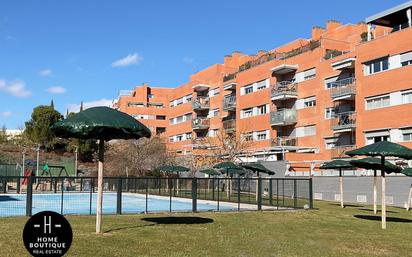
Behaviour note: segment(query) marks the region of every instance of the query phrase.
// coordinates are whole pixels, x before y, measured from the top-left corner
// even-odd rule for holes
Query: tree
[[[0,143],[6,143],[7,141],[6,126],[3,124],[2,128],[0,132]]]
[[[117,140],[109,145],[106,156],[106,165],[105,170],[106,174],[121,176],[129,175],[130,176],[154,175],[153,171],[158,167],[165,164],[175,164],[176,162],[175,157],[167,152],[166,146],[164,140],[156,136],[149,139],[144,138],[137,140]],[[127,167],[128,174],[126,174],[126,169]]]
[[[55,136],[50,129],[51,126],[63,118],[63,116],[51,106],[46,106],[42,105],[34,108],[30,120],[25,123],[25,129],[24,133],[31,142],[39,144],[43,146],[53,146],[55,142]]]

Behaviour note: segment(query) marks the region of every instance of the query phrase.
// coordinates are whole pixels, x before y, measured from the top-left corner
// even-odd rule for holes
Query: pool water
[[[95,214],[96,210],[97,194],[83,193],[65,193],[63,195],[59,193],[51,194],[33,194],[32,209],[32,214],[47,210],[65,214]],[[169,197],[165,197],[152,195],[148,195],[147,204],[147,212],[165,212],[170,211],[179,212],[187,212],[192,211],[192,203],[191,199],[177,198],[173,196],[170,207]],[[0,217],[11,216],[24,216],[26,213],[26,194],[8,194],[6,195],[0,195]],[[122,213],[141,213],[146,211],[146,196],[141,194],[127,193],[122,193]],[[117,193],[104,193],[103,200],[103,214],[115,214],[117,207]],[[209,201],[197,201],[197,211],[217,211],[217,202]],[[237,209],[233,204],[223,203],[219,203],[219,211],[227,211]]]

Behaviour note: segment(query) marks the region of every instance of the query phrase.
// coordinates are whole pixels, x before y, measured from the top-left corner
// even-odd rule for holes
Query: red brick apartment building
[[[260,51],[255,55],[248,55],[238,52],[225,56],[222,64],[215,64],[191,76],[189,82],[174,89],[152,87],[146,84],[137,87],[129,92],[121,92],[115,105],[118,109],[135,117],[151,128],[153,132],[164,136],[169,149],[180,154],[192,155],[204,150],[206,140],[215,137],[219,131],[236,134],[238,138],[250,142],[246,161],[266,160],[311,161],[345,157],[344,151],[382,140],[388,140],[412,147],[412,32],[411,15],[412,1],[400,5],[367,18],[364,23],[344,25],[337,21],[328,21],[325,27],[313,27],[311,39],[298,39],[269,51]]]

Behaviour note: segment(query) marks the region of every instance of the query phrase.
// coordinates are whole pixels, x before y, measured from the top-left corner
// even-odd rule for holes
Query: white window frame
[[[384,94],[386,95],[382,95],[370,97],[365,98],[365,110],[370,110],[383,108],[391,106],[390,105],[390,94]],[[376,104],[372,104],[375,106],[370,106],[370,102],[380,100],[381,103],[380,106],[376,106]],[[387,98],[388,102],[388,105],[382,105],[386,102],[384,102]],[[384,99],[385,97],[385,100]]]
[[[403,91],[401,92],[402,98],[402,104],[407,104],[412,103],[412,90],[406,90],[408,91]],[[406,95],[408,99],[407,100],[406,102],[405,100],[406,96],[405,98]]]
[[[303,108],[308,108],[317,106],[316,105],[316,96],[311,96],[313,97],[304,98],[303,101]]]
[[[390,70],[389,62],[389,58],[390,57],[386,56],[384,57],[383,57],[372,60],[369,61],[364,64],[365,74],[366,75],[371,75],[383,72]],[[379,61],[379,71],[374,71],[375,69],[375,63],[376,65]],[[387,68],[385,70],[383,64],[386,59],[387,64]]]
[[[254,92],[253,88],[253,84],[248,85],[244,86],[244,95],[250,94]],[[248,93],[248,89],[251,89],[250,93],[249,91]]]
[[[256,141],[261,141],[266,140],[268,139],[267,132],[266,130],[261,130],[263,131],[257,131],[256,134]],[[263,136],[265,138],[259,138]]]
[[[333,107],[328,107],[326,108],[325,109],[325,120],[333,119],[335,115],[335,108]]]

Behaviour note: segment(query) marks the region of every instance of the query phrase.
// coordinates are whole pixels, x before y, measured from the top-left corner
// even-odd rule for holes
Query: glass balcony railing
[[[193,109],[196,110],[209,109],[210,105],[210,101],[209,97],[198,97],[193,100],[192,105]]]
[[[223,127],[226,132],[231,132],[235,131],[236,127],[236,120],[234,119],[228,119],[230,120],[225,120],[221,123],[223,123]]]
[[[210,121],[209,118],[196,118],[192,120],[192,128],[193,130],[197,130],[208,129],[210,125]]]
[[[332,86],[330,91],[332,99],[340,98],[342,97],[354,95],[356,94],[356,86],[355,88],[356,83],[356,79],[352,77],[340,80],[331,83]]]
[[[271,125],[280,125],[280,126],[284,125],[288,125],[293,124],[297,122],[297,113],[295,109],[281,109],[275,112],[271,112],[270,117],[270,121]]]
[[[287,146],[297,146],[297,138],[295,137],[277,137],[272,140],[272,146],[286,147]]]
[[[342,158],[346,158],[350,157],[345,154],[348,151],[353,150],[357,147],[354,145],[340,145],[335,147],[329,150],[331,150],[331,158],[333,159]]]
[[[236,96],[228,96],[230,97],[225,97],[223,101],[223,109],[226,110],[231,110],[236,109]]]
[[[272,86],[271,92],[271,96],[272,100],[280,100],[284,99],[297,98],[297,83],[289,81],[281,81]]]
[[[354,130],[352,129],[356,128],[356,113],[354,112],[345,112],[347,113],[343,113],[335,114],[335,117],[332,123],[332,128],[334,132],[344,132]]]

